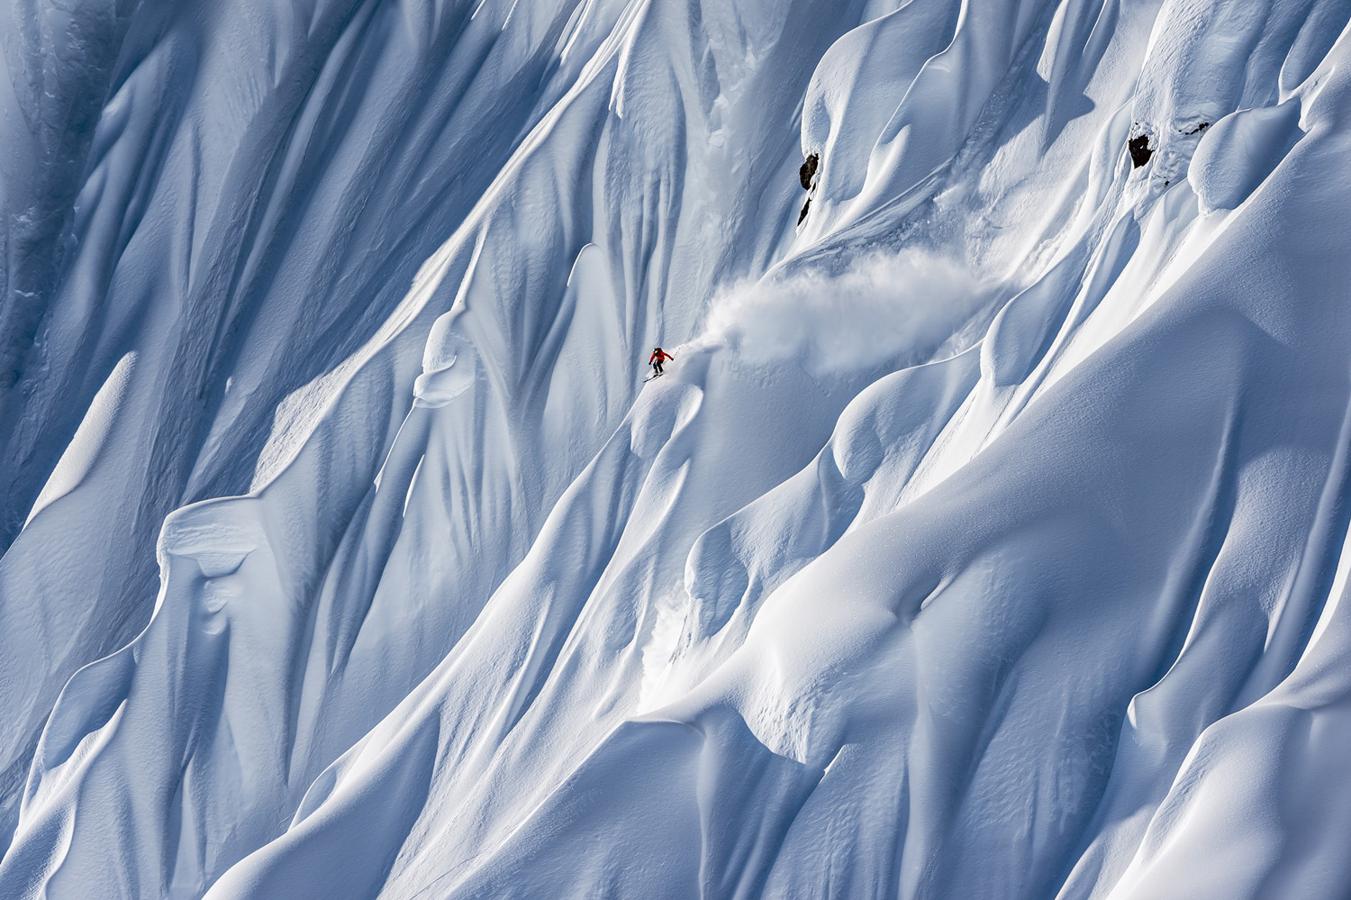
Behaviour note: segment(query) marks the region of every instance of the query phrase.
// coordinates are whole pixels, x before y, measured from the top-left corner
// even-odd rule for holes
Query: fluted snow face
[[[0,256],[0,704],[0,896],[276,897],[693,896],[1089,898],[1336,896],[1351,879],[1343,849],[1351,792],[1339,774],[1348,741],[1351,424],[1351,259],[1348,4],[1326,0],[771,2],[326,0],[280,5],[13,1],[1,10]],[[642,384],[642,363],[657,342],[676,354],[663,379]]]

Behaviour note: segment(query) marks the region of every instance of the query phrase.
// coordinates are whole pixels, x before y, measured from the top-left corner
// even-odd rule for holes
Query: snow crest
[[[1196,898],[1341,896],[1351,879],[1343,754],[1351,735],[1351,369],[1349,365],[1351,6],[1335,0],[853,0],[846,2],[575,0],[318,1],[299,5],[11,4],[0,10],[0,304],[0,787],[0,897],[749,897]],[[676,352],[663,378],[641,381],[654,344]]]

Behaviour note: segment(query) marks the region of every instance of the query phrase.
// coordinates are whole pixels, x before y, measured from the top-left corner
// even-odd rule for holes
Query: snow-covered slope
[[[323,0],[277,5],[13,2],[0,11],[7,79],[0,79],[0,449],[4,491],[0,572],[0,896],[253,897],[1338,897],[1347,889],[1351,786],[1339,775],[1351,731],[1348,612],[1351,499],[1351,204],[1350,4],[1336,0],[857,0],[845,3],[702,0]],[[659,340],[677,355],[664,379],[641,385],[640,363]]]

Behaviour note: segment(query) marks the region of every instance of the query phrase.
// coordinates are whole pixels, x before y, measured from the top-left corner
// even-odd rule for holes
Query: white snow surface
[[[1343,0],[301,0],[6,0],[0,22],[0,715],[0,898],[668,897],[919,898],[1338,898],[1351,886],[1351,529],[1351,2]],[[676,354],[663,379],[640,381],[654,343]],[[1134,168],[1126,141],[1141,136],[1152,156]],[[809,153],[821,161],[808,191],[797,169]]]

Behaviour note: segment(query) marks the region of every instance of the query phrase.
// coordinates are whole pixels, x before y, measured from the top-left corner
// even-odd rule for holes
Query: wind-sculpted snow
[[[4,45],[5,255],[0,394],[7,550],[0,564],[0,696],[7,717],[0,896],[420,897],[1339,897],[1351,876],[1342,846],[1351,802],[1339,770],[1351,729],[1347,674],[1351,424],[1350,218],[1347,2],[1039,0],[793,3],[487,3],[328,3],[270,9],[10,5],[0,23],[24,23]],[[657,341],[675,352],[665,377],[641,386],[637,369]]]
[[[538,6],[508,34],[500,28],[505,9],[473,17],[468,3],[416,15],[387,3],[335,3],[205,15],[215,4],[113,4],[88,3],[66,8],[11,3],[5,59],[16,94],[5,107],[6,141],[34,128],[33,150],[6,172],[6,312],[15,328],[40,329],[40,340],[10,330],[4,346],[31,345],[1,403],[8,550],[0,567],[0,690],[11,725],[0,748],[6,834],[42,720],[73,670],[125,644],[146,622],[155,593],[154,541],[168,512],[189,501],[243,491],[269,482],[309,432],[331,395],[367,353],[362,345],[403,329],[399,302],[418,267],[470,211],[550,103],[570,90],[585,60],[559,61],[565,36],[583,51],[609,32],[599,14],[587,29],[566,10]],[[332,505],[320,526],[331,545],[346,525],[410,399],[394,374],[417,363],[373,363],[389,379],[348,422],[338,477],[319,490]],[[84,170],[73,208],[24,211],[32,184],[72,182]],[[57,116],[92,99],[104,107],[92,134]],[[107,72],[81,47],[115,44]],[[36,217],[68,223],[42,240],[30,227]],[[70,436],[94,431],[100,441],[72,456]],[[503,92],[519,81],[539,90],[502,105]],[[118,414],[111,428],[90,427],[109,415],[105,398],[116,393]],[[472,124],[490,113],[498,128],[482,136]],[[38,191],[34,203],[59,203],[65,194]],[[43,274],[55,259],[62,262],[60,277]]]

